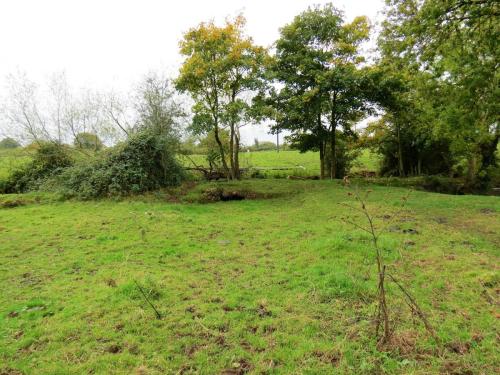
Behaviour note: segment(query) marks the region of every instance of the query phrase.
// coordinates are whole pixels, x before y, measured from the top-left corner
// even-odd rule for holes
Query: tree
[[[207,162],[209,165],[209,171],[220,171],[223,163],[222,164],[221,154],[219,151],[219,146],[215,138],[215,132],[211,131],[202,138],[200,140],[198,147],[202,150]],[[230,135],[228,131],[224,129],[221,129],[218,135],[220,140],[223,145],[224,149],[224,155],[229,155],[229,141]]]
[[[337,133],[340,129],[346,134],[350,133],[351,125],[361,119],[370,108],[370,102],[364,86],[369,71],[361,68],[362,58],[359,53],[360,44],[368,38],[370,26],[366,17],[357,17],[350,23],[345,23],[343,13],[335,8],[330,3],[322,7],[316,6],[295,17],[294,21],[282,28],[280,38],[276,43],[276,58],[271,67],[271,77],[284,88],[278,91],[272,88],[269,96],[274,107],[280,114],[277,118],[275,129],[288,129],[297,135],[296,139],[307,139],[307,145],[320,151],[321,176],[324,177],[326,154],[328,144],[330,164],[329,173],[330,178],[340,177],[337,168]],[[300,137],[301,134],[308,134],[308,137]]]
[[[39,142],[42,140],[46,140],[51,138],[47,122],[40,105],[38,91],[38,86],[33,82],[24,74],[7,75],[7,93],[6,100],[2,106],[2,113],[5,121],[13,131],[17,137],[31,141]]]
[[[500,31],[498,20],[500,6],[497,1],[491,0],[388,0],[386,10],[386,17],[379,42],[380,49],[385,62],[391,62],[394,68],[398,70],[418,72],[417,78],[426,75],[419,88],[421,101],[418,105],[424,115],[432,119],[434,133],[439,137],[444,136],[451,140],[453,149],[456,155],[467,158],[469,162],[469,181],[475,180],[487,185],[491,169],[496,166],[496,151],[500,135],[498,116],[500,111],[498,100],[499,88],[499,51],[497,42]]]
[[[40,87],[23,74],[8,76],[8,91],[6,99],[2,106],[2,112],[7,124],[17,137],[38,143],[49,141],[57,143],[71,142],[80,133],[90,132],[100,136],[106,135],[108,131],[107,121],[103,114],[101,98],[97,93],[89,90],[83,90],[77,93],[68,85],[65,74],[57,74],[53,75],[47,86],[46,95],[40,95],[39,91]]]
[[[136,123],[133,129],[135,131],[148,130],[160,137],[164,138],[170,142],[172,147],[177,147],[180,141],[180,131],[184,121],[187,116],[168,79],[162,77],[155,73],[149,73],[142,81],[137,90],[134,100],[134,105],[137,116]]]
[[[102,149],[104,145],[97,135],[92,133],[84,132],[76,135],[73,143],[75,147],[83,149],[88,150],[98,151]]]
[[[12,149],[17,148],[22,146],[14,139],[9,137],[8,137],[6,137],[0,141],[0,149]]]
[[[235,20],[229,21],[222,27],[216,26],[213,22],[203,23],[188,31],[181,42],[181,53],[185,58],[176,81],[176,87],[182,92],[188,92],[191,96],[195,103],[192,108],[194,115],[191,129],[198,134],[206,134],[213,131],[218,147],[223,168],[227,175],[233,179],[240,178],[238,154],[240,146],[240,139],[239,128],[252,120],[254,113],[252,108],[251,97],[260,84],[266,52],[263,48],[254,45],[252,39],[244,34],[245,19],[239,15]],[[228,156],[230,169],[226,161],[226,154],[220,135],[220,130],[228,127],[230,133]]]

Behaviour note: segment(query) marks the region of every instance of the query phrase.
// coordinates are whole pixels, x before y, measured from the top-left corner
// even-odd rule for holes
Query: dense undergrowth
[[[178,162],[169,141],[150,132],[140,132],[133,135],[126,141],[94,157],[89,157],[75,161],[70,149],[66,146],[55,143],[42,143],[35,151],[31,161],[14,170],[5,181],[0,183],[0,193],[24,193],[30,191],[42,190],[56,192],[66,197],[73,197],[85,199],[136,194],[169,186],[179,185],[185,177],[184,170]]]

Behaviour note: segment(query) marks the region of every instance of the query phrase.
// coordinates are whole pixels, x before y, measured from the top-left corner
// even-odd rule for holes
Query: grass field
[[[380,241],[385,255],[392,265],[390,269],[411,289],[436,331],[439,342],[434,341],[407,308],[394,285],[388,291],[396,332],[390,346],[377,349],[372,319],[375,309],[376,277],[373,254],[367,234],[343,222],[341,216],[357,214],[339,203],[353,202],[344,187],[333,181],[250,180],[237,183],[219,183],[230,190],[251,189],[275,198],[203,204],[189,203],[211,184],[202,184],[178,189],[180,203],[171,203],[171,194],[164,192],[122,201],[59,202],[51,195],[0,196],[0,202],[27,203],[14,208],[0,208],[0,374],[333,374],[495,374],[500,368],[498,352],[498,315],[500,224],[500,199],[492,196],[453,196],[413,191],[403,212],[397,207],[406,189],[373,186],[368,206],[381,226],[394,219]],[[139,285],[162,316],[159,320],[135,283]],[[363,223],[361,217],[353,216],[354,222]]]
[[[301,153],[297,151],[261,151],[248,153],[246,152],[240,154],[240,164],[242,168],[260,167],[263,168],[290,168],[290,169],[278,171],[262,171],[262,174],[273,177],[285,177],[290,174],[299,175],[319,175],[319,154],[316,152],[311,152]],[[5,178],[14,170],[23,164],[30,160],[31,152],[24,149],[16,149],[14,150],[0,150],[0,180]],[[354,163],[352,170],[354,172],[361,170],[378,171],[378,156],[367,150],[363,150],[362,154]],[[190,158],[199,165],[207,165],[204,155],[190,155]],[[185,157],[181,157],[182,163],[187,166],[192,166],[191,162]],[[75,152],[76,159],[80,159],[85,156]]]
[[[31,153],[25,149],[0,149],[0,180],[6,178],[12,171],[26,163],[31,159]]]
[[[285,177],[290,174],[295,175],[319,175],[320,171],[319,156],[319,152],[311,152],[301,153],[294,150],[277,152],[273,151],[245,152],[240,154],[240,164],[241,168],[290,168],[286,170],[276,170],[262,171],[261,174],[273,177]],[[368,150],[364,149],[353,165],[352,172],[363,170],[376,172],[378,169],[379,157]],[[204,155],[191,155],[190,158],[199,165],[207,165]],[[187,166],[191,165],[189,160],[183,158],[183,163]]]

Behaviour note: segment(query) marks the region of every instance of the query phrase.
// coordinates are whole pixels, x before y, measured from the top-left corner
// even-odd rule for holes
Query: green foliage
[[[21,145],[15,139],[8,137],[6,137],[0,141],[0,149],[12,149],[21,147]]]
[[[267,115],[276,121],[274,131],[285,129],[292,131],[295,145],[303,150],[319,150],[322,175],[323,175],[327,149],[331,160],[328,174],[331,178],[342,177],[345,170],[337,171],[337,133],[342,131],[344,138],[352,135],[351,126],[371,110],[370,98],[374,95],[370,79],[371,71],[360,67],[363,59],[359,51],[360,44],[368,38],[370,26],[366,17],[357,17],[350,23],[345,23],[344,14],[330,4],[321,7],[313,7],[295,17],[294,21],[282,28],[280,38],[276,43],[276,56],[269,70],[269,77],[285,86],[277,92],[274,85],[268,87],[267,100],[262,100],[273,108]]]
[[[201,138],[198,145],[198,149],[204,155],[210,169],[211,170],[223,170],[223,166],[219,144],[217,142],[214,131],[209,131],[205,136]],[[218,137],[223,147],[224,155],[228,156],[229,150],[229,139],[230,135],[227,130],[222,130],[218,133]]]
[[[258,141],[258,139],[255,139],[253,145],[242,147],[242,151],[247,151],[247,150],[252,152],[259,151],[268,151],[277,150],[277,147],[275,143],[270,141]],[[282,148],[281,145],[280,148]]]
[[[361,151],[356,145],[352,138],[337,130],[335,151],[336,171],[335,178],[342,178],[347,175],[348,175],[352,168],[356,159],[360,156]],[[290,148],[298,150],[302,153],[309,151],[318,151],[318,144],[321,144],[313,134],[301,133],[296,133],[286,138],[290,143]],[[327,144],[324,147],[325,156],[324,157],[325,168],[330,171],[332,160],[331,145]]]
[[[104,146],[102,142],[96,134],[85,132],[83,132],[76,135],[73,143],[75,147],[86,150],[90,150],[97,151],[101,150]]]
[[[427,128],[412,123],[408,123],[401,127],[394,123],[394,116],[386,115],[378,121],[370,124],[365,128],[362,140],[362,145],[370,147],[382,156],[380,174],[384,176],[406,176],[428,174],[444,174],[451,175],[457,172],[453,170],[455,160],[450,148],[450,141],[443,137],[438,139],[428,132]]]
[[[73,161],[66,146],[57,143],[49,142],[45,142],[39,144],[31,161],[12,173],[3,184],[2,188],[4,193],[20,193],[38,189],[42,184],[50,178],[59,174],[72,165]]]
[[[245,19],[240,15],[233,22],[227,21],[225,25],[221,27],[216,26],[213,22],[203,23],[188,31],[181,42],[181,53],[185,58],[175,85],[180,91],[189,93],[195,102],[192,109],[194,115],[191,130],[196,134],[214,133],[223,170],[232,178],[239,178],[239,165],[237,157],[240,143],[239,126],[252,120],[256,116],[248,97],[260,86],[266,52],[263,48],[254,45],[252,39],[244,34]],[[229,151],[225,151],[223,142],[219,138],[219,132],[226,127],[229,131]],[[226,158],[230,164],[229,170]]]
[[[147,131],[143,131],[132,135],[122,144],[117,145],[99,160],[91,164],[81,164],[67,170],[57,179],[62,188],[63,193],[67,196],[75,196],[82,199],[87,199],[111,196],[120,196],[139,193],[154,190],[163,187],[178,185],[184,177],[184,171],[175,158],[175,149],[171,149],[171,144],[168,139]]]
[[[410,122],[429,128],[435,137],[448,139],[451,143],[451,149],[456,159],[467,158],[467,176],[469,183],[486,187],[497,166],[496,151],[500,135],[500,125],[498,121],[499,101],[498,39],[500,35],[500,24],[498,20],[499,5],[497,1],[427,0],[387,0],[386,16],[379,41],[382,58],[379,64],[408,82],[408,92],[399,101],[399,109],[391,110],[397,118],[402,118],[399,127]]]
[[[186,112],[177,99],[175,90],[171,86],[170,81],[155,74],[151,73],[145,77],[139,88],[136,100],[136,107],[139,117],[135,129],[137,131],[147,131],[169,140],[171,143],[170,147],[177,147],[181,125],[186,116]]]

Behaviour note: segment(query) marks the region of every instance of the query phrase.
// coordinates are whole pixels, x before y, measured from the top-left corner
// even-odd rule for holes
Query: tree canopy
[[[266,53],[264,48],[254,45],[252,39],[244,34],[245,20],[241,15],[232,20],[227,20],[225,25],[221,27],[211,22],[201,24],[187,32],[180,44],[180,51],[185,58],[175,85],[180,91],[189,93],[194,101],[192,130],[196,133],[207,133],[213,131],[215,139],[218,145],[224,171],[232,178],[239,178],[239,169],[238,154],[240,142],[239,127],[251,121],[253,114],[250,101],[252,94],[260,85]],[[229,128],[229,149],[226,153],[219,135],[222,128]],[[231,163],[229,169],[226,159]]]

